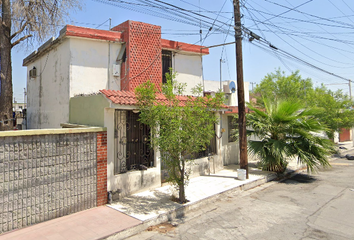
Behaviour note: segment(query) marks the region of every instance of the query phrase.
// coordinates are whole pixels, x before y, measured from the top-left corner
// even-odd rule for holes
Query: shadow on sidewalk
[[[143,221],[157,216],[162,213],[168,213],[182,207],[182,205],[175,202],[171,200],[171,193],[167,193],[158,191],[150,191],[148,192],[144,192],[137,194],[125,197],[117,202],[114,202],[109,206],[124,213],[128,215]]]
[[[317,179],[307,174],[304,174],[300,173],[290,178],[280,182],[280,183],[291,184],[299,184],[299,183],[303,184],[312,183],[316,181],[317,181]]]

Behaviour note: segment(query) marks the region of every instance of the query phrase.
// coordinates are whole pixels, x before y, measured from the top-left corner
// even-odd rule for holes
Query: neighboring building
[[[150,133],[148,127],[138,122],[139,111],[136,105],[134,90],[140,83],[150,80],[159,86],[165,81],[164,75],[171,67],[178,73],[176,81],[187,84],[187,94],[191,94],[191,88],[198,84],[203,84],[207,95],[218,90],[219,82],[209,81],[202,81],[202,56],[209,52],[201,46],[161,39],[161,27],[139,22],[127,21],[108,31],[77,27],[68,25],[60,32],[60,36],[56,39],[52,39],[24,60],[24,65],[28,67],[29,72],[27,86],[28,128],[48,128],[63,127],[98,126],[107,127],[107,191],[113,192],[114,196],[124,196],[144,189],[160,186],[163,178],[163,167],[157,150],[149,148],[148,137]],[[234,89],[230,89],[233,81],[223,81],[222,86],[228,97],[227,104],[231,108],[216,113],[221,117],[220,124],[215,125],[216,136],[211,142],[209,149],[199,154],[197,159],[191,167],[193,175],[203,175],[222,169],[224,165],[238,163],[238,146],[232,134],[236,126],[232,116],[237,112],[237,97]],[[248,93],[248,84],[245,83],[245,93]]]
[[[26,103],[22,103],[14,102],[13,105],[13,111],[16,112],[21,112],[25,109],[27,108],[27,104]]]
[[[171,67],[178,72],[177,81],[188,83],[188,92],[190,87],[202,82],[202,70],[201,59],[202,55],[208,54],[208,49],[201,50],[200,46],[179,42],[161,39],[161,27],[144,23],[132,21],[127,21],[115,27],[111,31],[86,28],[68,25],[62,29],[57,39],[52,38],[23,60],[23,64],[28,70],[27,83],[28,109],[27,120],[29,129],[46,128],[59,128],[61,123],[69,121],[69,99],[79,94],[86,94],[95,93],[102,89],[121,90],[131,91],[140,83],[148,79],[155,83],[160,84],[165,72]]]

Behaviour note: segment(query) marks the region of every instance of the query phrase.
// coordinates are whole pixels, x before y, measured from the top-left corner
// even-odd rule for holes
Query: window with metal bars
[[[172,68],[172,52],[167,50],[162,50],[162,83],[166,83],[167,81],[166,77],[166,73],[168,73],[170,72],[170,68]]]

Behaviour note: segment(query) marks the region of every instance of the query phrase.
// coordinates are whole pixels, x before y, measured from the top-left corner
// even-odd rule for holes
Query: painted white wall
[[[105,41],[95,41],[90,39],[74,38],[70,38],[71,68],[70,98],[78,94],[86,93],[92,93],[102,89],[120,90],[120,80],[118,77],[114,77],[112,73],[112,67],[115,62],[121,47],[120,43],[109,43]],[[110,53],[108,52],[110,47]]]
[[[177,76],[176,78],[177,82],[182,83],[186,83],[187,85],[185,91],[185,95],[192,95],[191,89],[197,85],[198,84],[202,84],[202,67],[201,56],[197,55],[178,53],[173,53],[172,65],[173,69],[177,72]]]
[[[228,99],[226,103],[227,105],[232,106],[236,106],[238,105],[237,96],[237,89],[236,89],[235,93],[229,93],[229,91],[227,91],[229,85],[231,81],[232,80],[225,80],[227,81],[222,81],[222,90],[228,95]],[[220,81],[205,80],[204,83],[206,92],[216,92],[220,90]],[[245,102],[249,102],[249,82],[244,82],[244,92]],[[236,86],[237,87],[237,82],[235,81]]]
[[[222,126],[225,130],[225,131],[222,135],[222,150],[221,148],[222,153],[222,157],[224,161],[224,165],[237,164],[239,163],[239,145],[238,141],[234,142],[228,142],[228,116],[232,116],[232,114],[223,114],[222,117]]]
[[[68,40],[64,40],[61,45],[58,45],[49,52],[27,66],[27,117],[28,129],[34,129],[53,128],[60,127],[60,123],[67,122],[69,119],[69,100],[70,94],[69,90],[70,70],[70,55],[68,51],[70,43]],[[35,66],[37,70],[37,78],[29,78],[29,71]]]
[[[79,94],[88,94],[97,92],[102,89],[107,89],[120,90],[120,82],[118,77],[114,77],[112,73],[112,67],[115,62],[121,47],[121,43],[109,43],[105,41],[101,41],[78,38],[65,38],[62,43],[53,48],[46,54],[40,57],[32,63],[27,66],[28,75],[27,78],[28,100],[28,128],[32,129],[41,128],[59,128],[61,123],[69,122],[69,98]],[[37,78],[29,78],[29,71],[35,66],[37,69]],[[110,54],[108,52],[110,48]]]

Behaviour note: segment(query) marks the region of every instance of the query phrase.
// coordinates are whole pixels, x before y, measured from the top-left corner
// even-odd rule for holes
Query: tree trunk
[[[180,203],[186,203],[185,190],[185,178],[184,180],[185,174],[184,175],[185,169],[185,164],[184,160],[181,160],[182,164],[182,168],[180,174],[180,181],[181,179],[179,186],[179,199]]]
[[[184,181],[183,183],[179,185],[179,201],[181,204],[186,203],[185,192],[185,188]]]
[[[11,23],[11,5],[10,0],[2,0],[2,21],[0,24],[0,62],[1,60],[0,67],[1,65],[0,74],[0,79],[1,83],[0,88],[1,88],[0,95],[0,131],[9,130],[13,129],[13,121],[12,98],[13,94],[12,79],[11,53]]]

